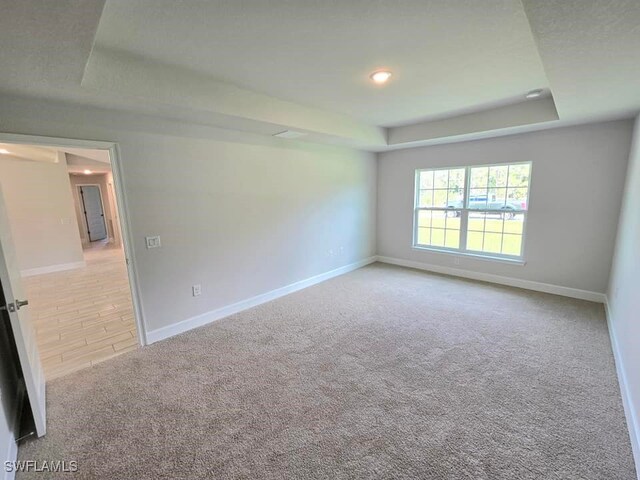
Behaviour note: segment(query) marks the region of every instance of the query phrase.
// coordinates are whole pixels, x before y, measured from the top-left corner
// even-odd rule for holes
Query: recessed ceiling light
[[[1,149],[0,150],[0,154],[8,154],[11,153],[7,150],[3,148]]]
[[[525,96],[528,99],[532,99],[540,97],[543,93],[543,90],[541,89],[536,89],[528,92]]]
[[[92,171],[87,169],[82,172],[86,175],[88,175],[92,173]]]
[[[382,70],[374,72],[370,76],[371,79],[374,83],[379,84],[383,84],[385,83],[391,78],[392,74],[390,71]]]

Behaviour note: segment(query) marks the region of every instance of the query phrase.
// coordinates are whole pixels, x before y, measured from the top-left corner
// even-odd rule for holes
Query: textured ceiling
[[[613,118],[627,118],[640,111],[640,0],[192,0],[185,2],[162,0],[25,0],[0,0],[0,106],[21,105],[22,99],[55,102],[77,112],[87,106],[100,107],[99,112],[126,111],[138,118],[212,126],[266,136],[290,128],[308,133],[304,140],[345,145],[376,151],[415,145],[447,142]],[[383,88],[373,87],[366,74],[381,66],[394,70],[392,82]],[[545,86],[548,97],[530,102],[518,102],[526,90]]]
[[[369,124],[387,126],[408,123],[473,107],[488,106],[522,95],[530,89],[547,87],[547,81],[520,0],[390,0],[382,1],[360,0],[256,0],[176,2],[172,0],[107,1],[97,34],[96,45],[209,75],[213,78],[283,99],[346,114]],[[372,84],[367,75],[380,67],[390,68],[394,74],[391,82],[383,88]]]
[[[640,108],[640,0],[523,0],[524,5],[540,52],[561,119],[570,120],[588,119],[598,115],[623,114],[637,113]]]
[[[27,0],[0,0],[0,85],[1,90],[45,96],[56,96],[61,89],[77,90],[83,77],[84,69],[91,50],[105,0],[61,0],[49,1]]]

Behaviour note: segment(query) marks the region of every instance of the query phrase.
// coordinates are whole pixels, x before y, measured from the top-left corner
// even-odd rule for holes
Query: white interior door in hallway
[[[100,190],[97,185],[88,185],[79,187],[81,197],[89,236],[91,242],[105,239],[107,236],[106,224],[104,218],[104,212]]]

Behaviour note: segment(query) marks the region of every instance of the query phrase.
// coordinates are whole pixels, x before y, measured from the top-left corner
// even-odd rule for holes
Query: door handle
[[[27,300],[22,301],[18,300],[15,301],[15,306],[16,310],[19,310],[21,307],[26,306],[29,304],[29,301]]]

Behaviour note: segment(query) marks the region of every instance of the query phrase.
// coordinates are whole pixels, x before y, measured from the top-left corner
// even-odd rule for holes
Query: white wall
[[[60,153],[58,163],[50,163],[17,159],[4,155],[0,157],[0,179],[13,236],[18,263],[23,275],[35,273],[40,269],[83,262],[83,256],[64,155]]]
[[[115,246],[122,246],[122,234],[120,221],[118,200],[115,191],[115,185],[112,171],[106,174],[106,195],[108,199],[107,203],[110,205],[111,225],[113,236],[113,242]]]
[[[3,98],[0,116],[0,131],[119,142],[119,146],[144,318],[150,331],[214,310],[375,255],[376,155],[343,148],[329,147],[159,120],[153,118],[18,99]],[[145,236],[161,235],[162,248],[149,250],[145,249]],[[202,296],[192,298],[191,285],[202,284]]]
[[[375,189],[376,166],[374,155],[352,151],[323,148],[254,145],[163,136],[137,136],[133,138],[120,138],[120,143],[143,296],[148,319],[155,328],[222,307],[374,255]],[[144,235],[161,235],[162,249],[147,250],[143,248]],[[191,298],[191,285],[202,284],[203,296]]]
[[[454,267],[454,255],[412,249],[412,237],[415,170],[419,168],[473,165],[495,163],[529,161],[533,163],[524,255],[526,265],[515,265],[461,256],[458,269],[545,283],[594,292],[604,293],[607,287],[633,124],[629,120],[556,129],[469,142],[393,151],[379,154],[378,175],[378,255],[443,267]]]
[[[635,121],[634,139],[629,159],[629,164],[612,269],[608,293],[609,325],[614,347],[617,351],[616,360],[621,385],[626,402],[625,406],[636,462],[636,467],[640,479],[640,115]]]

